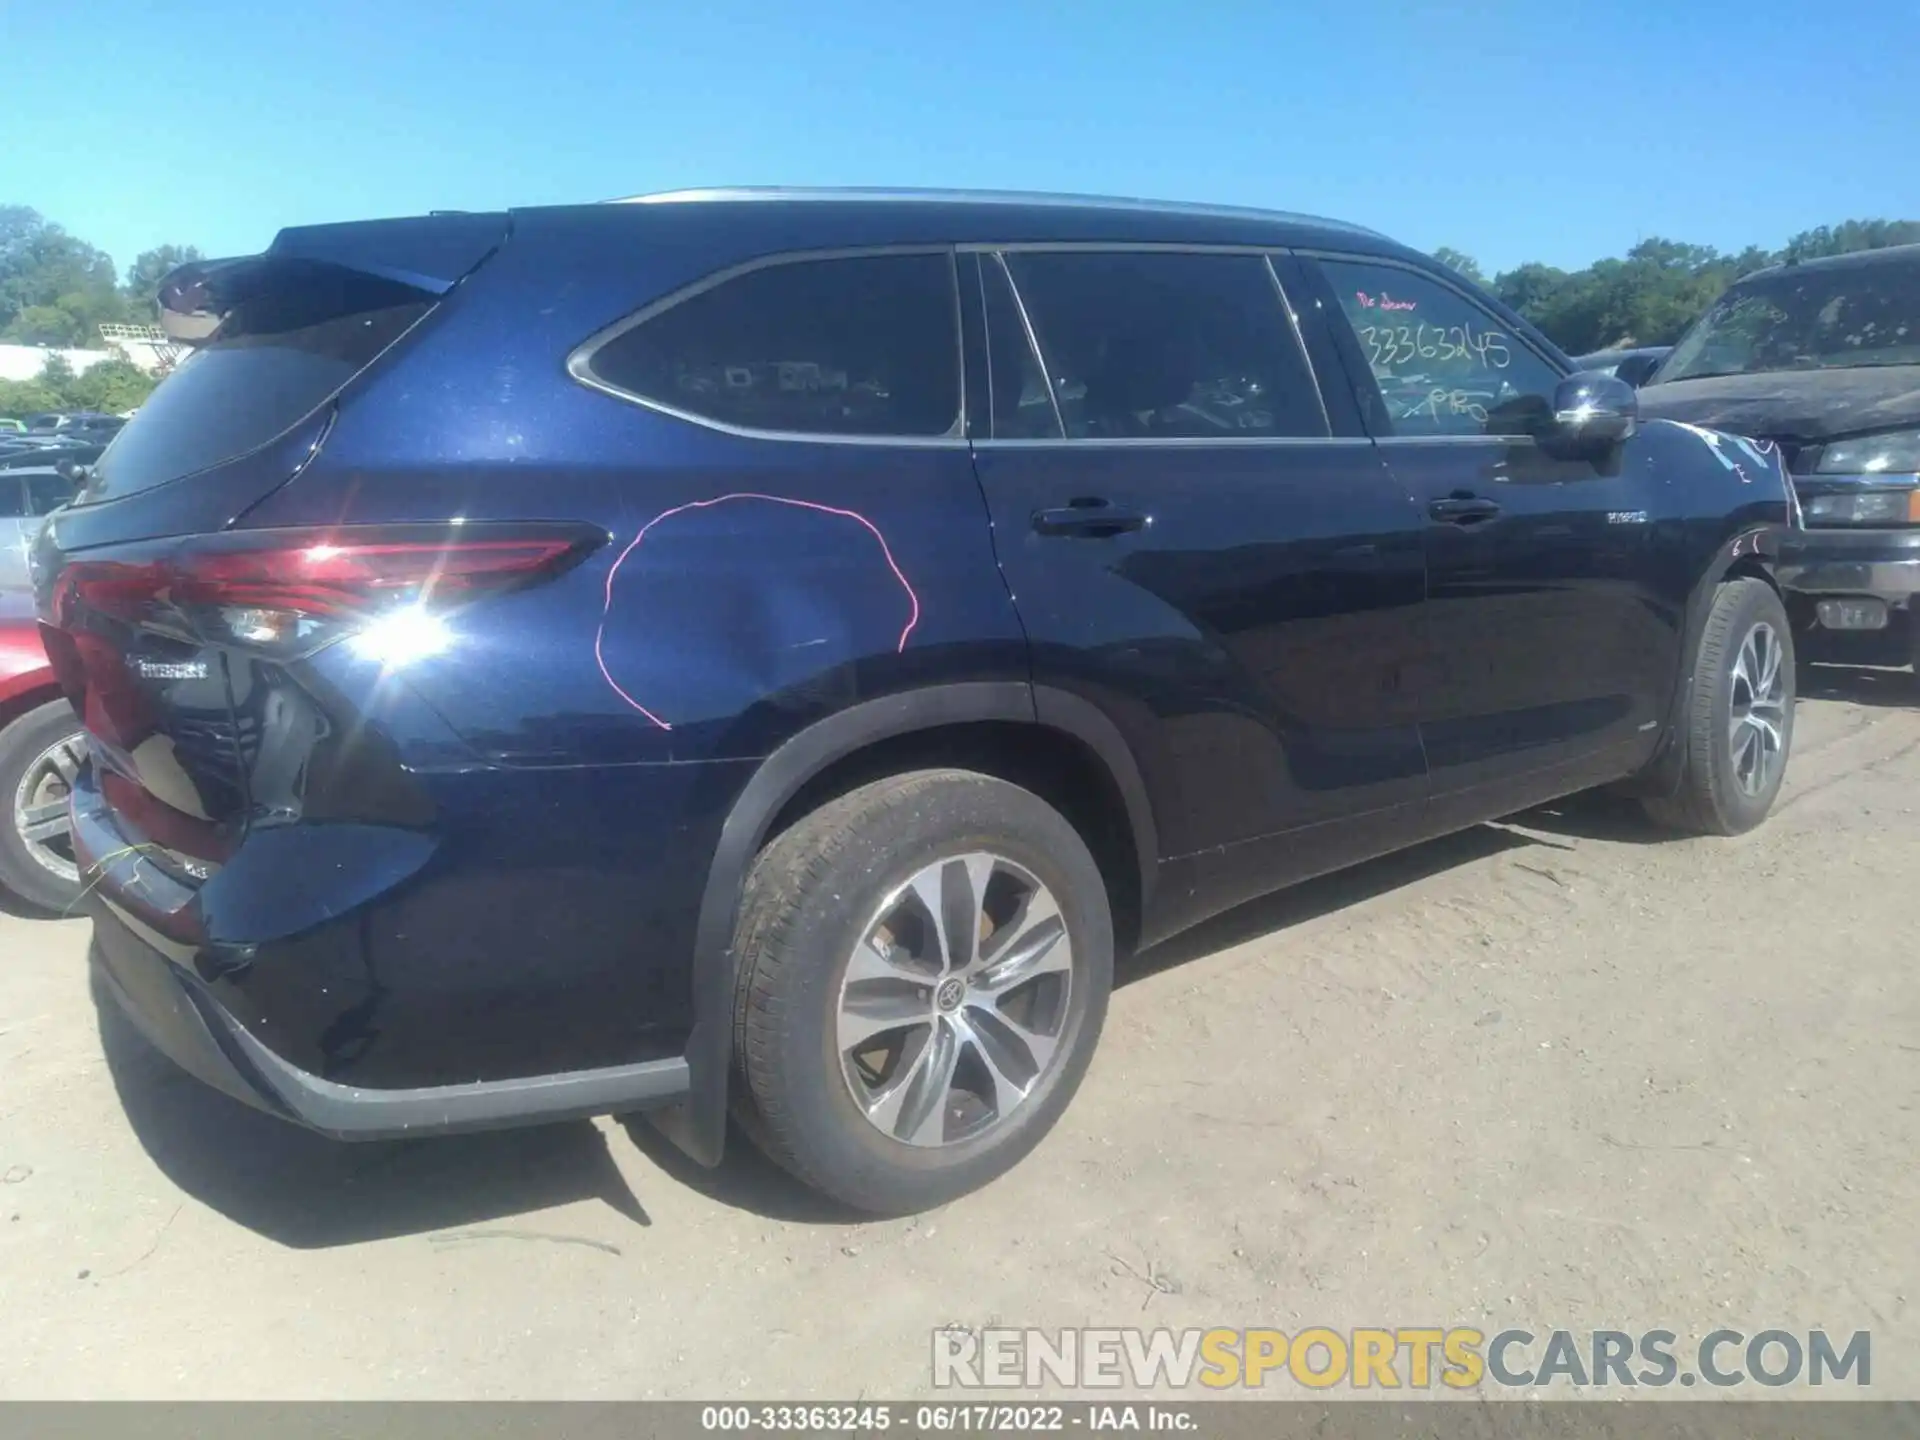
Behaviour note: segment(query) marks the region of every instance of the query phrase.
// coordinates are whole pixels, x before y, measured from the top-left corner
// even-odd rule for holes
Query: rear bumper
[[[1811,596],[1865,595],[1879,597],[1891,606],[1905,606],[1920,589],[1920,530],[1866,530],[1813,529],[1794,531],[1783,543],[1776,574],[1784,589]]]
[[[193,1076],[246,1104],[338,1139],[375,1139],[418,1134],[493,1129],[674,1104],[689,1091],[689,1066],[679,1056],[624,1066],[500,1081],[404,1089],[377,1089],[340,1084],[299,1069],[272,1052],[227,1012],[193,974],[166,955],[171,943],[107,901],[94,900],[95,940],[90,956],[96,976],[136,1027],[154,1046]]]

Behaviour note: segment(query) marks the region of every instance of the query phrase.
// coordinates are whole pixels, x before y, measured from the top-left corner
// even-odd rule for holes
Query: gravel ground
[[[941,1324],[1526,1327],[1872,1331],[1874,1395],[1920,1398],[1919,981],[1910,918],[1920,897],[1920,707],[1905,674],[1810,670],[1786,795],[1768,827],[1739,841],[1665,840],[1620,805],[1589,799],[1474,830],[1247,907],[1128,964],[1091,1077],[1057,1133],[1010,1178],[914,1221],[854,1224],[824,1210],[741,1146],[717,1173],[686,1165],[643,1124],[606,1121],[459,1139],[341,1148],[247,1111],[180,1075],[93,1003],[84,971],[87,924],[0,918],[0,1397],[840,1397],[925,1393],[931,1330]]]

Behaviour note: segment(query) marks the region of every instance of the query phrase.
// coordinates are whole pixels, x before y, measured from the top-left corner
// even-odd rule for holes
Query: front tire
[[[40,705],[0,730],[0,885],[39,910],[63,914],[76,903],[83,889],[73,855],[66,803],[73,779],[85,757],[83,728],[70,703],[63,698]]]
[[[862,1212],[901,1214],[936,1206],[987,1183],[1020,1161],[1058,1121],[1084,1075],[1103,1023],[1112,977],[1112,927],[1105,885],[1085,842],[1060,814],[1027,790],[982,774],[938,769],[904,774],[861,787],[799,820],[760,853],[746,882],[737,934],[736,1088],[747,1131],[770,1157],[805,1183]]]
[[[1791,749],[1795,703],[1795,656],[1791,629],[1779,595],[1764,581],[1743,577],[1720,585],[1699,641],[1684,732],[1682,777],[1674,795],[1644,801],[1650,816],[1664,825],[1691,833],[1730,836],[1750,831],[1767,817],[1780,790]]]

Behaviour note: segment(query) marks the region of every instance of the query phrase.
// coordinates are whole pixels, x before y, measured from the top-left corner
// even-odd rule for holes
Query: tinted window
[[[16,519],[28,513],[24,507],[25,491],[21,478],[0,473],[0,519]]]
[[[242,455],[274,439],[323,403],[430,309],[433,302],[409,287],[331,267],[308,264],[288,267],[226,313],[211,341],[189,355],[118,432],[94,468],[83,499],[87,504],[154,487]]]
[[[1069,438],[1212,438],[1325,435],[1327,430],[1313,381],[1263,257],[1249,255],[1121,252],[1010,253],[1006,259],[1035,331]]]
[[[600,346],[588,363],[594,377],[611,387],[691,415],[753,430],[810,434],[927,437],[956,434],[960,403],[959,343],[951,258],[945,253],[867,256],[785,263],[752,270],[681,300]]]
[[[48,514],[73,498],[74,484],[55,472],[54,474],[35,474],[24,477],[28,495],[28,513],[38,516]]]
[[[1033,349],[1003,262],[997,256],[980,256],[984,314],[986,318],[989,379],[992,401],[992,431],[994,438],[1058,438],[1062,432],[1044,372]]]
[[[1507,322],[1442,283],[1410,270],[1358,262],[1322,261],[1323,266],[1378,387],[1395,435],[1534,434],[1547,419],[1560,372],[1508,330]]]

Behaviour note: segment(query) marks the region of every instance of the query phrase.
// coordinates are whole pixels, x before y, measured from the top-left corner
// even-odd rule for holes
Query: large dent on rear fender
[[[921,600],[879,525],[858,511],[780,495],[735,491],[674,506],[649,520],[619,550],[605,577],[603,604],[591,645],[598,673],[617,700],[664,733],[684,718],[744,713],[762,698],[814,687],[828,673],[873,655],[903,654],[922,617]],[[721,505],[772,511],[780,523],[756,533],[687,523]],[[789,564],[767,564],[769,547],[793,546]],[[683,540],[669,523],[678,520],[689,534]]]

